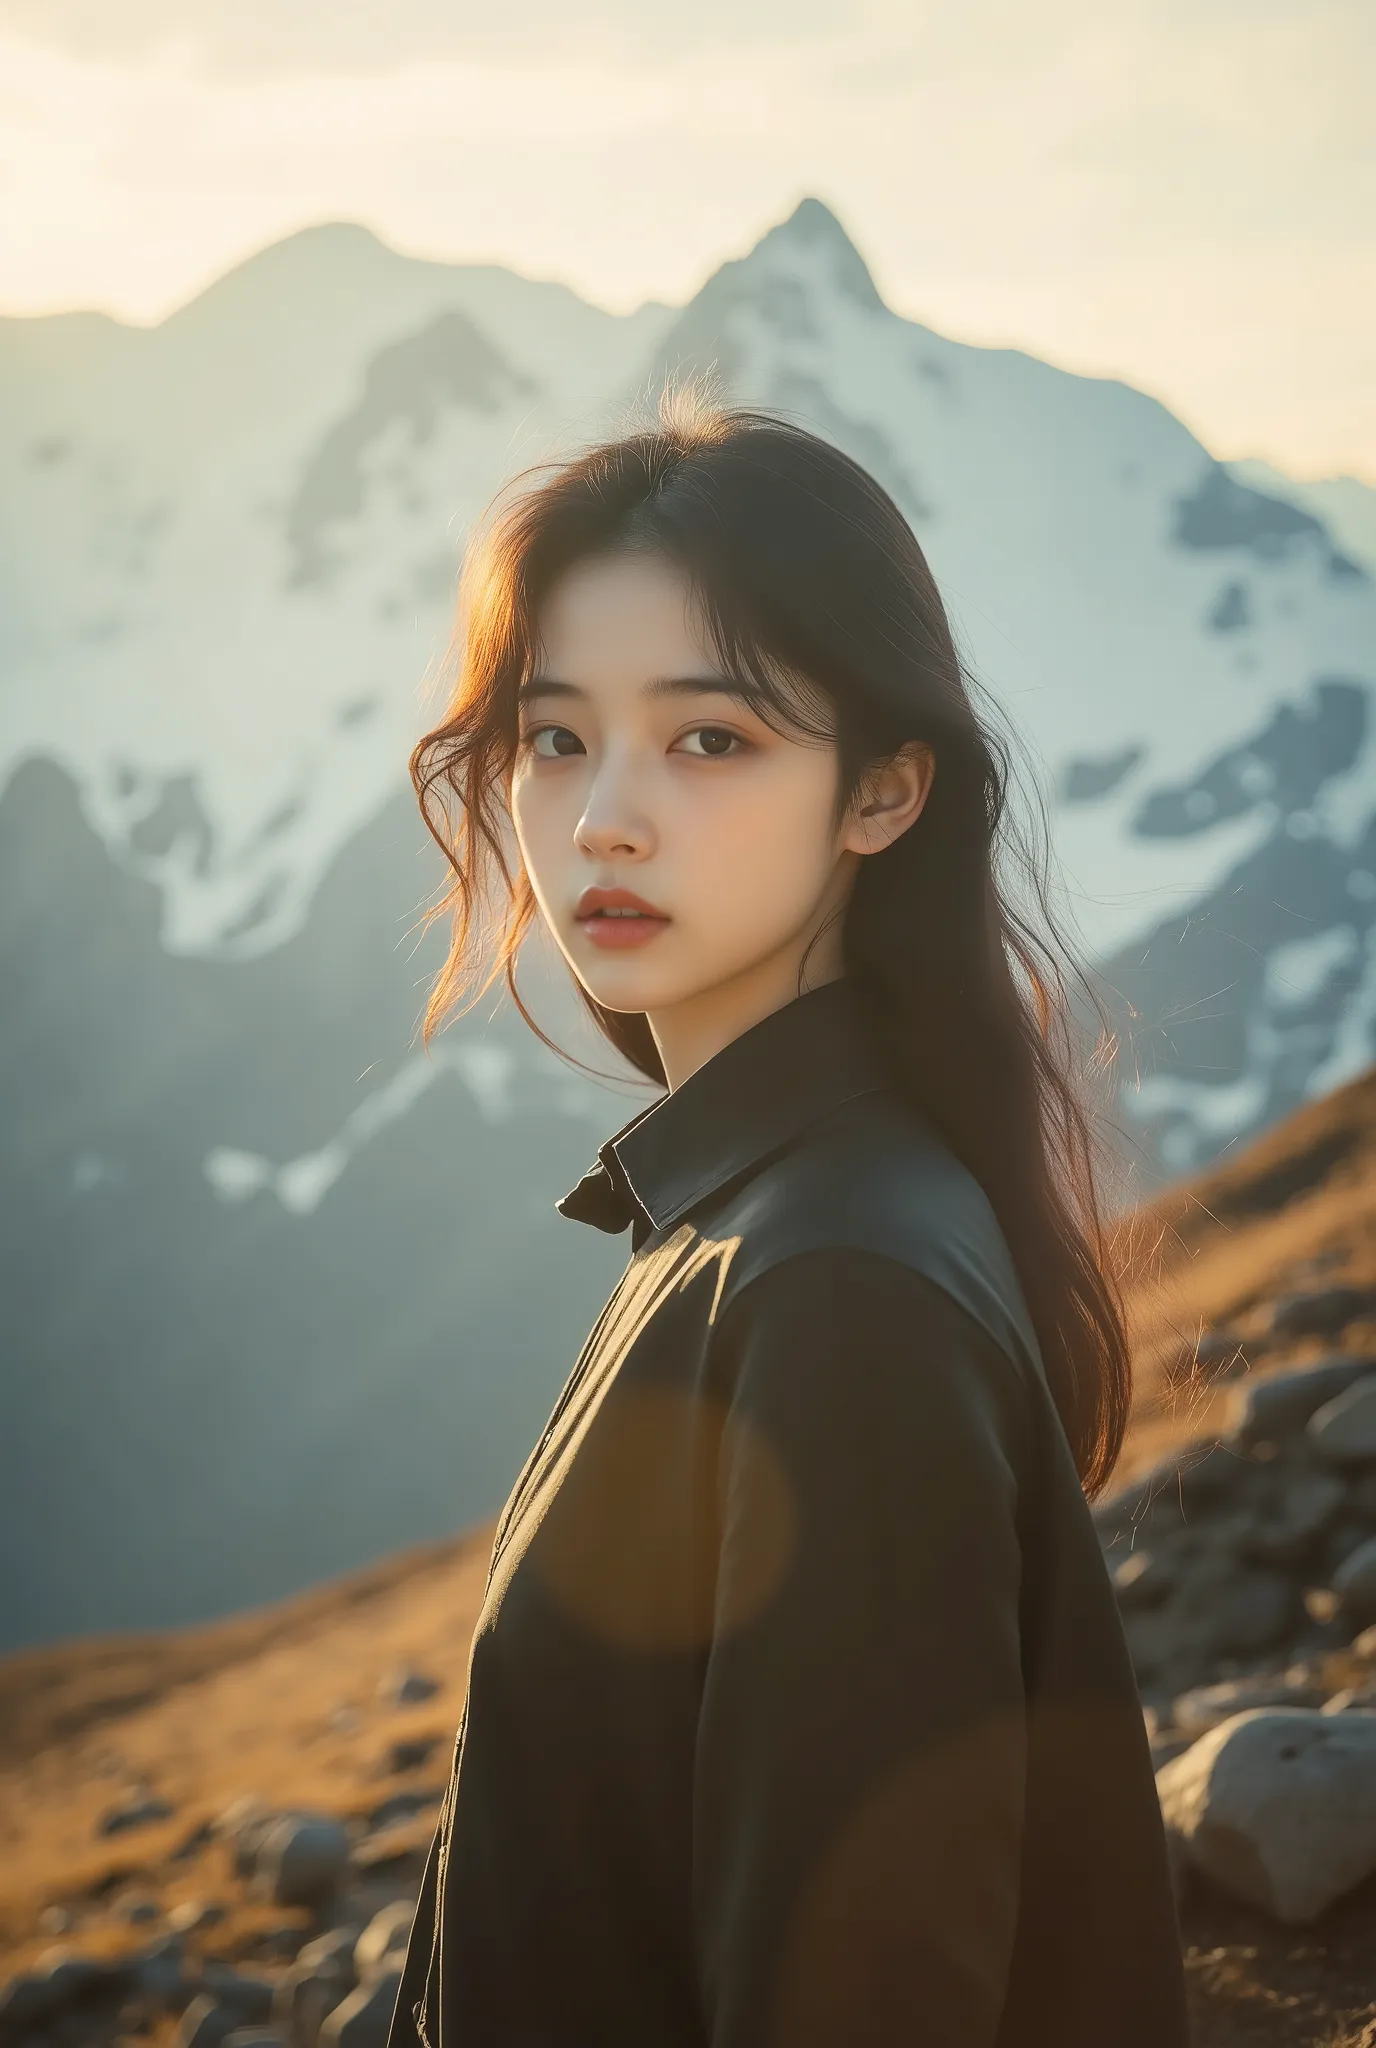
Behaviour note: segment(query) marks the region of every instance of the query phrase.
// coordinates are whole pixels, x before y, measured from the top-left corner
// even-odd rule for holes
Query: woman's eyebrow
[[[642,693],[651,698],[696,695],[724,695],[747,703],[754,694],[745,683],[725,675],[654,676],[641,686]],[[547,696],[584,697],[587,693],[580,685],[554,678],[542,677],[532,679],[519,686],[517,693],[517,704],[524,704],[534,698]]]
[[[578,685],[551,678],[534,678],[518,686],[516,697],[517,704],[524,704],[534,698],[544,696],[569,696],[580,697],[586,694]]]
[[[643,687],[644,693],[650,697],[689,695],[724,695],[746,702],[751,694],[744,683],[729,676],[709,674],[651,678]]]

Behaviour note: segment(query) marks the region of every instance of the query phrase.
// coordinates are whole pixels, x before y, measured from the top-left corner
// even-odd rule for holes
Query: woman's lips
[[[604,949],[621,949],[644,944],[670,921],[643,898],[623,887],[590,886],[580,896],[576,912],[577,920],[594,944]]]

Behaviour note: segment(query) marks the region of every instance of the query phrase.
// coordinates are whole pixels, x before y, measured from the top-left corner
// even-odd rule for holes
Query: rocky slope
[[[1132,1301],[1139,1370],[1134,1428],[1117,1484],[1095,1511],[1136,1661],[1173,1845],[1199,2048],[1358,2048],[1376,2027],[1376,1208],[1376,1074],[1294,1115],[1238,1160],[1172,1192],[1135,1219],[1143,1270]],[[0,1663],[0,1945],[15,1987],[0,2005],[0,2042],[75,2048],[138,2036],[210,2048],[239,2027],[257,2026],[256,2048],[363,2048],[381,2037],[402,1935],[447,1772],[492,1531],[487,1526],[278,1606],[183,1634],[77,1641]]]

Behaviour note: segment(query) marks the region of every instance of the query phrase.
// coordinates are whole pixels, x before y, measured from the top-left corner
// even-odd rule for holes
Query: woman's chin
[[[581,984],[591,998],[604,1009],[617,1013],[639,1014],[668,1007],[682,998],[668,986],[664,977],[638,973],[630,966],[609,969],[601,964],[591,967],[585,962],[580,962],[576,971]]]
[[[572,964],[582,986],[595,1002],[608,1011],[632,1014],[667,1011],[710,988],[718,978],[709,970],[697,973],[683,971],[679,964],[670,972],[666,962],[653,969],[648,961],[638,960],[631,954],[587,959],[588,948],[580,948],[580,955]]]

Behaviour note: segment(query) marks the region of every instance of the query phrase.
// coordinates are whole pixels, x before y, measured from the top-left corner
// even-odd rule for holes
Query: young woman
[[[1186,2040],[1180,1953],[1162,1825],[1135,1682],[1085,1497],[1109,1476],[1123,1433],[1129,1373],[1117,1295],[1105,1269],[1087,1116],[1072,1086],[1068,1007],[1050,941],[1001,894],[1006,760],[973,708],[940,598],[913,532],[877,482],[831,445],[772,415],[677,401],[651,427],[593,448],[502,504],[469,559],[460,680],[447,715],[411,759],[424,813],[453,864],[454,944],[426,1015],[426,1039],[465,988],[506,974],[533,919],[544,921],[602,1034],[664,1092],[614,1134],[560,1210],[630,1240],[630,1257],[501,1516],[469,1667],[467,1700],[392,2024],[391,2048],[1175,2048]]]

